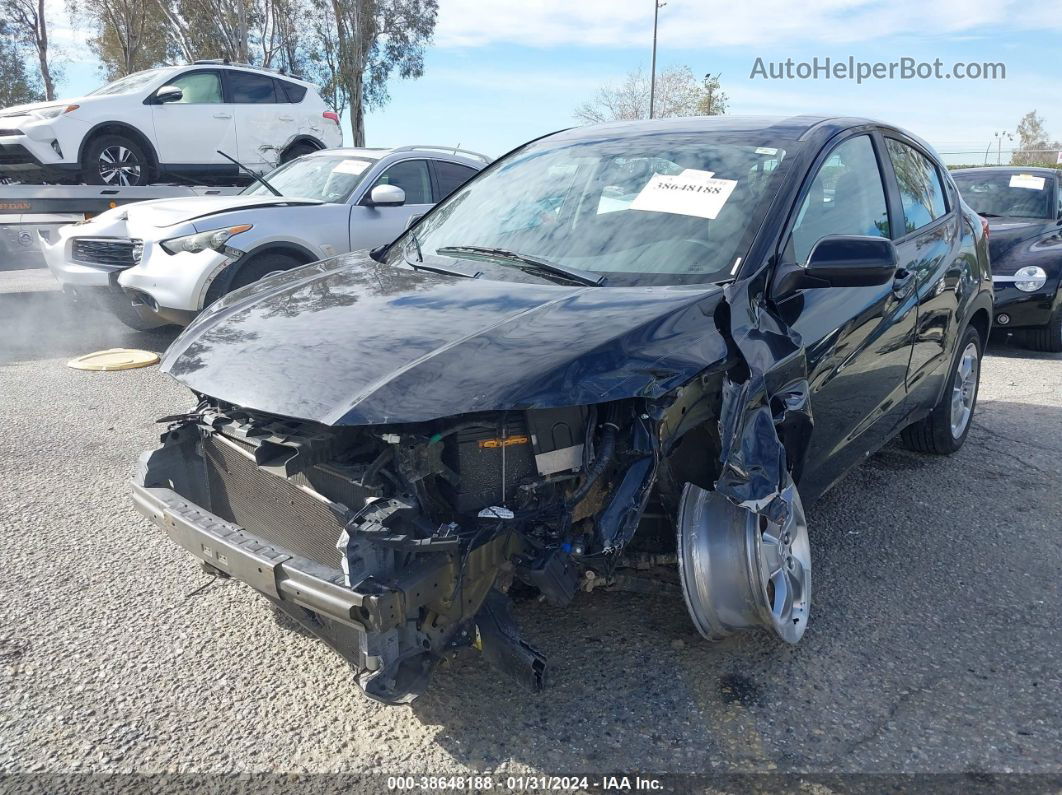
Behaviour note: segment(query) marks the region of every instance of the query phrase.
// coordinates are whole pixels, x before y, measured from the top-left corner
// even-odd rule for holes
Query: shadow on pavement
[[[145,332],[134,331],[125,326],[115,317],[90,305],[78,303],[59,291],[0,293],[0,365],[53,358],[71,358],[103,349],[118,347],[143,348],[161,353],[174,339],[179,329],[172,327]]]
[[[1058,534],[1044,547],[1042,517],[1060,515],[1056,465],[1062,446],[1033,445],[1040,428],[1062,426],[1062,408],[985,400],[966,447],[952,458],[914,454],[893,442],[858,468],[808,511],[816,579],[811,625],[801,645],[787,646],[758,631],[710,644],[693,631],[682,599],[617,593],[581,594],[564,610],[532,601],[516,606],[524,637],[548,656],[553,680],[547,692],[532,695],[506,679],[472,652],[438,669],[429,691],[411,705],[419,721],[438,728],[434,739],[460,762],[485,770],[510,761],[553,773],[595,770],[700,772],[748,770],[927,770],[964,773],[1004,769],[1046,770],[1054,740],[1039,727],[1058,724],[1060,710],[1047,691],[1055,636],[1041,583],[1051,580],[1062,555]],[[1026,427],[1030,445],[1015,457],[995,455],[999,430]]]
[[[1024,347],[1021,343],[1013,334],[995,331],[991,336],[985,352],[990,355],[1013,359],[1029,359],[1033,360],[1052,359],[1062,359],[1062,353],[1049,353],[1037,351]]]

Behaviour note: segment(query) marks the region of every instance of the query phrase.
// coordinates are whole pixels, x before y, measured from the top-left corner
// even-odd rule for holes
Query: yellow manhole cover
[[[132,369],[150,366],[158,363],[161,358],[156,354],[149,351],[134,349],[115,348],[84,355],[71,360],[67,363],[69,367],[82,370],[109,371]]]

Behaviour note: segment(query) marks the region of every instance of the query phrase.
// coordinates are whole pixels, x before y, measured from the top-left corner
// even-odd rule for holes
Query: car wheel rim
[[[802,638],[809,619],[811,591],[811,555],[806,521],[795,486],[789,484],[782,496],[790,507],[787,519],[779,523],[735,505],[717,493],[689,484],[684,492],[680,508],[678,533],[679,565],[684,596],[693,622],[702,635],[713,641],[745,629],[765,628],[785,642],[796,643]]]
[[[105,184],[124,186],[138,184],[140,180],[141,170],[140,162],[133,151],[123,146],[117,145],[105,148],[99,155],[99,173]]]
[[[953,382],[951,397],[951,431],[953,438],[958,439],[963,435],[971,419],[976,398],[979,369],[979,358],[977,344],[970,341],[959,358]]]

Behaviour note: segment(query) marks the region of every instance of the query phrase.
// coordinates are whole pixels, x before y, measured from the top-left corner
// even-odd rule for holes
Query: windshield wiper
[[[1003,217],[1001,214],[984,212],[978,213],[983,217]]]
[[[421,270],[446,275],[450,275],[471,278],[478,278],[482,275],[482,271],[466,271],[455,269],[449,269],[433,265],[425,264],[419,240],[415,232],[410,230],[406,246],[404,248],[403,258],[406,264],[415,270]],[[412,243],[417,255],[417,262],[412,262],[407,255],[410,247],[409,243]]]
[[[600,274],[564,266],[534,257],[500,248],[469,245],[443,247],[437,250],[436,254],[460,254],[464,253],[500,259],[506,261],[523,263],[528,271],[536,275],[548,274],[568,281],[590,286],[601,286],[605,281],[605,277]]]
[[[265,187],[273,194],[278,197],[283,197],[283,194],[268,182],[262,176],[245,166],[234,158],[219,150],[215,150],[218,154],[235,164],[246,172],[254,179]]]
[[[476,279],[482,276],[482,271],[463,271],[455,269],[450,269],[423,263],[414,263],[407,260],[405,261],[413,270],[424,271],[440,274]]]
[[[424,258],[419,240],[414,230],[410,229],[409,232],[409,241],[412,242],[416,250],[417,257],[419,263],[423,263]]]

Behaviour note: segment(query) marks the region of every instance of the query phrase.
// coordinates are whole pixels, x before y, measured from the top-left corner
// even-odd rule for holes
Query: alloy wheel
[[[119,145],[111,145],[102,150],[99,157],[99,174],[106,185],[127,186],[139,184],[141,172],[141,165],[135,153],[126,147]]]
[[[963,351],[958,361],[953,381],[951,399],[950,426],[953,438],[959,439],[966,430],[972,416],[977,392],[979,369],[979,353],[976,343],[970,342]]]
[[[795,487],[791,482],[781,495],[789,505],[788,517],[781,523],[735,505],[717,493],[688,484],[681,500],[678,533],[679,563],[683,591],[689,612],[698,631],[708,639],[716,640],[744,629],[765,628],[787,643],[796,643],[801,639],[808,623],[811,593],[811,554],[806,519]]]

